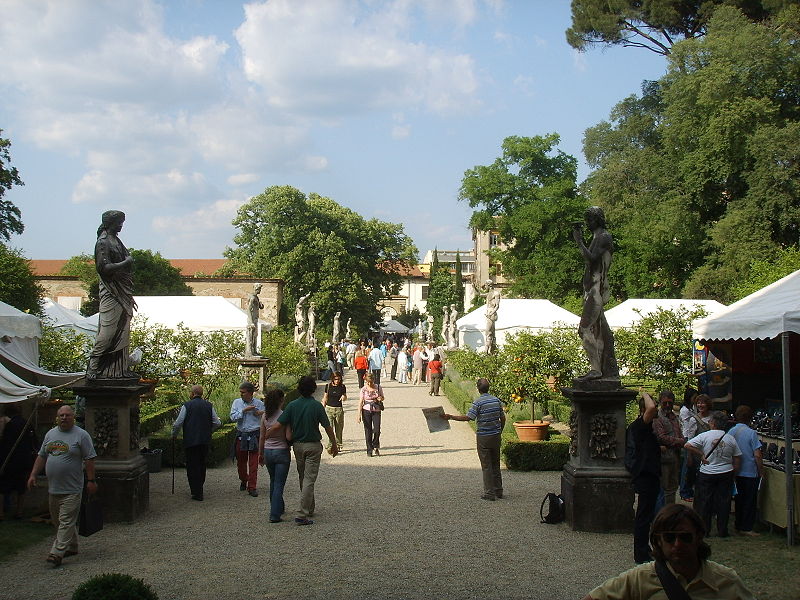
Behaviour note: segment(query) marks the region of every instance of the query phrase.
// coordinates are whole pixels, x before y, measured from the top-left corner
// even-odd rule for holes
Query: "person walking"
[[[500,400],[496,397],[489,394],[490,384],[489,380],[485,378],[479,378],[475,384],[480,395],[472,404],[466,415],[451,415],[446,413],[442,415],[445,420],[468,421],[476,421],[476,435],[477,451],[482,471],[484,492],[481,499],[492,501],[503,498],[503,488],[500,467],[500,451],[501,435],[506,419]]]
[[[660,407],[658,416],[653,422],[653,430],[661,447],[661,486],[664,492],[664,503],[670,504],[675,502],[679,484],[680,462],[680,450],[684,445],[686,441],[682,434],[679,421],[673,410],[675,396],[672,391],[665,389],[659,394],[659,403]]]
[[[397,378],[398,382],[404,384],[408,383],[407,368],[408,356],[406,347],[404,347],[398,352],[397,359],[397,371],[398,375]]]
[[[736,425],[727,432],[736,439],[737,444],[742,452],[740,468],[735,477],[737,493],[734,499],[735,507],[735,528],[740,534],[748,536],[758,536],[753,530],[757,509],[757,498],[760,481],[763,476],[762,445],[757,433],[750,427],[753,414],[752,409],[746,405],[740,405],[735,412]]]
[[[443,374],[443,367],[438,354],[434,354],[432,358],[427,365],[427,369],[430,381],[430,386],[429,395],[435,396],[439,396],[439,390]]]
[[[417,343],[412,356],[412,364],[413,368],[412,375],[412,385],[420,385],[422,381],[422,372],[423,360],[422,358],[423,348],[421,344]]]
[[[340,451],[342,448],[342,436],[344,424],[344,417],[343,402],[347,400],[346,386],[342,383],[342,373],[334,373],[331,379],[330,383],[326,384],[322,402],[335,434],[336,441]]]
[[[739,470],[742,453],[734,437],[724,431],[727,421],[726,413],[716,410],[711,417],[711,430],[700,434],[685,443],[685,447],[700,459],[701,465],[696,484],[695,499],[695,508],[703,520],[706,532],[710,532],[712,516],[716,516],[719,537],[727,537],[731,498],[735,474]]]
[[[260,463],[266,466],[270,479],[269,495],[270,499],[269,522],[274,523],[281,522],[285,509],[283,494],[291,462],[291,458],[285,428],[281,426],[273,428],[282,414],[285,396],[283,391],[277,388],[270,388],[266,393],[264,399],[264,413],[261,418],[260,433]],[[265,432],[271,431],[270,436]]]
[[[683,403],[680,409],[678,418],[680,423],[682,435],[686,441],[696,436],[697,430],[696,414],[694,406],[699,391],[687,386],[684,393]],[[681,452],[680,482],[679,493],[682,500],[687,501],[692,501],[693,497],[693,484],[694,480],[691,468],[692,456],[686,449],[682,447]]]
[[[298,474],[300,481],[301,494],[299,514],[295,519],[296,525],[310,525],[315,522],[311,519],[315,511],[315,484],[318,476],[322,453],[321,434],[318,427],[323,427],[330,441],[330,453],[334,458],[339,452],[333,429],[321,403],[312,397],[318,386],[313,377],[304,376],[299,379],[297,386],[299,397],[287,405],[285,409],[276,422],[264,431],[265,436],[270,437],[278,428],[287,426],[291,428],[292,445]]]
[[[51,519],[57,526],[57,532],[46,561],[56,567],[61,565],[64,557],[78,555],[77,523],[84,484],[84,467],[86,475],[86,490],[89,495],[94,495],[97,491],[95,476],[95,460],[96,454],[91,437],[87,432],[75,424],[75,413],[71,406],[65,405],[57,410],[57,426],[49,430],[45,436],[27,482],[29,490],[36,486],[36,478],[44,469],[47,476]]]
[[[381,419],[383,408],[384,396],[383,391],[379,383],[375,381],[373,374],[371,373],[365,377],[365,385],[361,388],[360,393],[359,412],[358,421],[363,422],[366,444],[366,448],[368,456],[380,456],[380,447]]]
[[[373,377],[374,383],[380,384],[381,378],[381,372],[383,364],[384,356],[380,348],[375,346],[370,352],[368,357],[369,369]]]
[[[211,441],[212,431],[223,425],[212,404],[207,400],[203,398],[203,388],[199,385],[192,385],[190,393],[190,400],[183,404],[177,417],[173,424],[172,434],[173,444],[179,430],[183,428],[183,442],[186,459],[186,473],[192,500],[203,501],[204,497],[203,489],[206,477],[206,463]]]
[[[235,443],[235,449],[240,486],[240,491],[247,491],[251,497],[258,497],[257,480],[259,460],[259,442],[260,420],[264,410],[264,404],[260,399],[254,398],[255,385],[245,380],[240,386],[240,398],[234,400],[231,407],[230,415],[231,421],[236,422],[237,432]]]
[[[365,353],[363,349],[359,348],[354,355],[354,367],[356,371],[358,379],[358,384],[359,390],[364,384],[364,377],[369,369],[369,364]]]

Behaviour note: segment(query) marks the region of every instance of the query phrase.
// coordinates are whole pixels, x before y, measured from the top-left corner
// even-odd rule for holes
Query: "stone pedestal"
[[[633,522],[633,494],[628,473],[624,466],[625,440],[625,405],[636,396],[636,391],[610,384],[597,382],[593,389],[573,388],[562,388],[562,393],[571,401],[573,409],[570,420],[572,440],[570,446],[570,461],[564,468],[561,480],[561,491],[565,502],[566,520],[574,531],[631,533]]]
[[[258,389],[263,395],[265,388],[265,384],[269,374],[267,370],[269,359],[259,356],[253,356],[236,359],[241,367],[252,374],[256,375],[258,382]],[[249,381],[250,377],[245,376]]]
[[[98,492],[103,508],[104,520],[108,522],[133,521],[149,509],[149,475],[146,463],[139,451],[139,397],[149,389],[150,385],[124,380],[117,384],[107,382],[73,388],[76,393],[86,399],[85,429],[91,434],[98,457],[95,461]]]

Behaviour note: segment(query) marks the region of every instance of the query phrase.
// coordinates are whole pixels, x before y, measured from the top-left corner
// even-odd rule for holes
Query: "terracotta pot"
[[[549,423],[541,421],[518,421],[513,424],[520,441],[538,441],[547,440],[549,437],[548,431]]]

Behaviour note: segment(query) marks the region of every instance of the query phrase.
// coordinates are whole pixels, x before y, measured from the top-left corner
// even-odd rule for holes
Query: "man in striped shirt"
[[[476,420],[477,451],[480,461],[483,475],[484,493],[482,499],[492,501],[503,498],[502,479],[500,469],[500,449],[501,433],[506,421],[502,405],[498,398],[489,394],[490,382],[485,378],[479,378],[475,384],[480,395],[472,404],[466,415],[456,415],[444,414],[443,418],[448,420],[465,421]]]

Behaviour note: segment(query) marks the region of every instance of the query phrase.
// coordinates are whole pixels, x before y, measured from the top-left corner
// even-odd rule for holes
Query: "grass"
[[[786,547],[786,533],[770,533],[762,528],[760,537],[746,537],[734,535],[728,538],[710,537],[708,542],[712,549],[711,560],[735,569],[755,597],[761,600],[796,600],[800,595],[800,546]]]
[[[43,539],[54,536],[54,528],[48,523],[34,523],[29,520],[8,520],[0,522],[0,562],[4,562],[23,549],[39,542]]]

